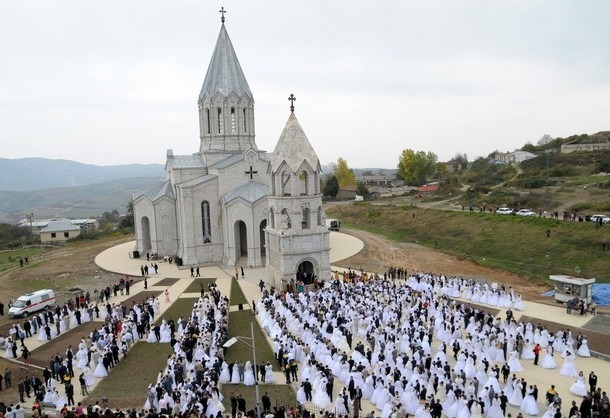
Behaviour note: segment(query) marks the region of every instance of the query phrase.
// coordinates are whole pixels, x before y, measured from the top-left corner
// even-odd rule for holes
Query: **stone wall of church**
[[[136,249],[142,253],[150,252],[157,253],[161,256],[168,255],[175,255],[177,251],[177,245],[176,214],[174,201],[168,198],[163,198],[154,203],[145,198],[140,198],[134,202],[134,220],[136,232]],[[146,218],[148,221],[148,231],[146,231]]]
[[[296,277],[296,273],[300,264],[306,261],[311,262],[314,266],[315,272],[319,279],[326,280],[330,278],[330,253],[329,230],[315,234],[303,235],[290,234],[285,232],[284,235],[268,234],[268,238],[267,249],[269,254],[268,259],[268,266],[273,278],[280,280],[289,280]]]
[[[250,181],[254,181],[265,185],[269,185],[269,176],[267,173],[268,162],[260,157],[255,151],[246,151],[244,161],[238,163],[226,168],[213,172],[219,177],[218,191],[220,197]],[[251,180],[249,174],[245,174],[250,171],[250,166],[253,172]]]
[[[329,232],[326,226],[321,204],[321,196],[311,196],[287,197],[269,196],[269,205],[273,208],[275,228],[268,228],[267,233],[268,266],[273,277],[288,280],[294,278],[300,264],[306,261],[312,262],[316,275],[323,280],[330,278],[330,247]],[[309,208],[309,228],[303,229],[303,207]],[[286,209],[290,218],[289,226],[287,221],[282,215],[282,209]]]
[[[223,264],[233,266],[244,262],[246,266],[259,267],[264,266],[264,261],[262,257],[263,245],[261,241],[261,224],[267,221],[267,199],[262,199],[251,206],[243,200],[237,200],[230,203],[224,210],[224,217],[225,221],[223,227],[226,232],[225,236],[225,240]],[[239,231],[239,222],[242,221],[246,226],[247,255],[241,254],[241,239]]]
[[[207,168],[190,168],[188,169],[183,169],[167,170],[166,174],[174,185],[179,184],[193,180],[208,174]]]
[[[217,183],[216,179],[188,189],[179,189],[179,210],[180,238],[181,246],[178,253],[185,265],[202,265],[219,263],[222,259],[223,255],[222,245],[224,237],[220,220],[221,214],[218,204],[219,200]],[[202,207],[204,201],[208,202],[210,217],[210,243],[204,243],[204,237]]]

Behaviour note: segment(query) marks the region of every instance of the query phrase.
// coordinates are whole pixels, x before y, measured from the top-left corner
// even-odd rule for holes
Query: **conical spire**
[[[319,159],[297,119],[294,112],[292,111],[271,157],[271,171],[276,172],[284,161],[295,174],[305,160],[313,170],[318,171],[320,167]]]
[[[211,98],[218,93],[225,97],[229,96],[233,92],[239,97],[246,96],[253,101],[253,97],[224,24],[223,22],[217,41],[199,97],[199,101],[202,101],[206,96]]]

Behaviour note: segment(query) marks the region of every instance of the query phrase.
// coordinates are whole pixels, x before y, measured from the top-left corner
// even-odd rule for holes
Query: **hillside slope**
[[[119,179],[137,177],[150,177],[157,178],[163,176],[163,164],[136,164],[105,166],[78,163],[74,161],[39,158],[7,159],[0,157],[0,191],[25,191],[38,190],[62,187],[75,187],[101,183]]]
[[[74,218],[98,216],[104,212],[116,209],[121,213],[125,213],[132,194],[136,191],[162,180],[161,176],[155,178],[150,177],[123,178],[106,182],[75,187],[54,188],[24,192],[9,191],[3,192],[0,201],[0,222],[13,223],[25,218],[26,214],[33,213],[36,220],[56,217],[67,217]]]

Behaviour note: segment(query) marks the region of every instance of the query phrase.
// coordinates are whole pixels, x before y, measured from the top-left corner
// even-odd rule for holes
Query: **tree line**
[[[398,170],[397,174],[397,178],[404,181],[407,185],[418,186],[426,184],[431,179],[443,181],[447,177],[448,173],[447,166],[442,162],[438,162],[438,156],[432,152],[417,151],[407,148],[400,153],[397,165]],[[333,171],[326,178],[323,182],[322,189],[324,195],[332,198],[336,197],[340,189],[346,186],[357,186],[356,194],[361,195],[366,195],[368,191],[365,184],[357,182],[355,174],[344,158],[339,157],[336,163],[332,163]],[[469,163],[466,154],[457,153],[452,160],[464,167]]]

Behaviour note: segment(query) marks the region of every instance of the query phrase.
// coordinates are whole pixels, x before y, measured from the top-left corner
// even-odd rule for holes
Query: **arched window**
[[[282,229],[288,229],[292,228],[290,216],[289,215],[287,209],[283,208],[285,209],[282,209],[281,214]]]
[[[222,109],[219,107],[217,108],[218,124],[218,133],[221,134],[222,134],[223,130]]]
[[[235,109],[233,106],[231,109],[231,133],[236,133],[236,118]]]
[[[310,211],[309,207],[303,207],[302,210],[302,222],[301,220],[302,225],[301,225],[303,230],[309,229],[310,227]]]
[[[319,205],[317,212],[317,224],[318,226],[322,226],[323,224],[323,218],[322,214],[323,214],[321,205],[320,207]]]
[[[201,204],[202,229],[203,231],[203,243],[211,243],[211,228],[210,207],[208,201],[203,201]]]
[[[272,229],[275,229],[275,218],[274,209],[272,208],[270,208],[269,213],[269,224]]]
[[[308,183],[309,177],[307,171],[304,170],[300,172],[299,177],[299,191],[300,195],[309,195],[308,190]]]
[[[282,172],[281,179],[281,195],[284,196],[290,196],[291,194],[290,181],[291,177],[290,173],[286,172]]]
[[[210,109],[208,108],[205,109],[206,115],[206,123],[207,127],[206,128],[207,134],[211,134],[211,130],[210,113]]]
[[[271,195],[275,196],[276,192],[276,181],[277,181],[275,172],[272,172],[271,177]]]
[[[247,119],[246,114],[247,116],[246,110],[247,109],[243,108],[243,132],[246,133],[247,133]]]

